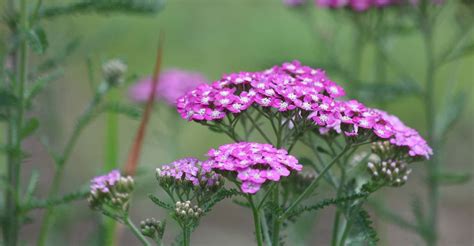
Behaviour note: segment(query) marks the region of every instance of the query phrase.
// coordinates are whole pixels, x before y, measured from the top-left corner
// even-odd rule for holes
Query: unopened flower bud
[[[127,70],[127,66],[122,60],[118,59],[113,59],[108,61],[103,65],[102,69],[105,81],[110,85],[115,86],[123,82],[123,78],[125,73]]]

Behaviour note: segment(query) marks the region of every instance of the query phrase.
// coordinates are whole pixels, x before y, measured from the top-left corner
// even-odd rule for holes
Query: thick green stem
[[[148,246],[150,246],[149,242],[147,240],[141,233],[139,230],[133,223],[130,219],[129,216],[127,216],[124,222],[125,224],[132,232],[140,241],[143,245]]]
[[[26,40],[23,38],[20,43],[19,52],[13,52],[15,59],[18,63],[14,65],[16,74],[16,80],[13,86],[14,92],[19,101],[16,108],[12,112],[12,116],[8,123],[8,136],[7,143],[11,150],[7,154],[7,184],[8,188],[5,193],[5,213],[3,223],[4,243],[8,246],[18,244],[18,238],[21,222],[21,217],[19,216],[20,204],[20,178],[22,159],[22,144],[21,130],[23,126],[24,108],[24,87],[27,80],[28,66],[28,49]],[[19,30],[28,30],[28,23],[27,0],[20,0],[20,28],[13,30],[13,35],[17,35]],[[12,0],[8,5],[9,10],[14,12],[14,4]]]
[[[303,199],[307,197],[316,187],[321,179],[338,160],[349,150],[350,150],[351,146],[350,145],[346,145],[344,149],[332,160],[328,163],[318,176],[318,177],[313,180],[312,182],[302,193],[286,210],[280,217],[280,220],[284,220],[290,213],[294,209],[301,203]]]
[[[260,215],[259,211],[255,205],[251,196],[252,195],[248,195],[247,198],[251,206],[253,215],[255,230],[256,237],[257,243],[258,246],[263,246],[262,232],[261,225]]]

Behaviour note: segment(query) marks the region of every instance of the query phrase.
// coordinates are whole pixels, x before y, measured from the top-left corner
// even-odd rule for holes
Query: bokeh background
[[[24,165],[24,177],[28,179],[33,169],[40,169],[40,197],[46,195],[49,188],[53,163],[39,139],[46,139],[56,150],[61,150],[75,122],[93,93],[87,81],[86,58],[92,59],[96,77],[101,77],[100,65],[107,59],[118,57],[127,61],[129,74],[148,75],[153,69],[159,31],[164,29],[166,36],[163,61],[165,68],[177,67],[201,72],[211,80],[218,79],[223,73],[260,70],[281,62],[297,59],[308,65],[324,64],[321,50],[327,47],[315,40],[308,24],[296,11],[288,9],[278,0],[170,0],[162,11],[155,16],[95,15],[61,17],[45,23],[50,45],[47,55],[52,55],[61,50],[72,40],[79,40],[79,47],[64,63],[65,75],[42,94],[32,114],[37,115],[43,123],[38,133],[26,143],[32,155]],[[132,209],[133,218],[136,222],[147,217],[164,218],[165,214],[145,197],[147,193],[157,193],[158,187],[154,182],[154,169],[175,159],[188,156],[202,157],[208,149],[230,141],[226,136],[220,136],[197,124],[179,119],[173,110],[159,104],[155,109],[147,133],[140,163],[141,173]],[[463,115],[450,132],[442,156],[445,169],[473,173],[474,110],[473,103],[474,56],[471,55],[443,67],[436,77],[436,91],[441,92],[451,89],[467,91],[469,99]],[[474,191],[472,181],[464,185],[443,187],[440,215],[440,245],[474,245]],[[253,245],[253,237],[250,213],[229,201],[218,205],[210,215],[204,218],[199,228],[192,236],[193,245]],[[68,164],[61,191],[65,193],[86,185],[91,177],[100,173],[104,162],[105,118],[100,116],[81,136]],[[86,201],[79,201],[70,206],[57,207],[50,245],[90,245],[98,229],[98,214],[88,209]],[[391,55],[419,81],[423,81],[425,64],[420,36],[417,32],[395,39],[391,44]],[[411,197],[424,195],[422,163],[417,163],[413,168],[415,172],[406,186],[396,189],[385,188],[381,197],[392,210],[410,218]],[[329,32],[337,30],[340,38],[332,46],[343,61],[353,47],[352,27],[345,19],[335,17],[327,11],[314,9],[310,11],[314,22]],[[413,96],[407,95],[385,104],[385,108],[424,134],[425,126],[422,103]],[[384,222],[374,215],[382,245],[419,245],[423,242],[414,234]],[[310,245],[328,245],[334,210],[329,209],[317,215]],[[124,164],[139,121],[120,117],[120,162]],[[369,45],[365,50],[361,65],[361,78],[370,80],[373,73],[373,51]],[[23,229],[21,237],[33,246],[37,236],[39,222],[34,222]],[[451,38],[454,23],[447,18],[438,30],[440,43]],[[121,234],[121,245],[137,245],[136,240],[124,229]],[[328,70],[329,75],[342,85],[348,85],[352,81],[342,80],[337,71]],[[120,88],[121,101],[128,102],[127,86]],[[169,243],[176,233],[171,229],[165,236]],[[33,217],[39,221],[43,212],[37,211]],[[345,66],[355,66],[347,59]],[[438,97],[440,103],[446,98]]]

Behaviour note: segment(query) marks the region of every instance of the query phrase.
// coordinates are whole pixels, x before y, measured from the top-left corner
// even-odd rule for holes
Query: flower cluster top
[[[386,7],[392,5],[398,5],[406,2],[412,5],[417,5],[419,2],[419,0],[314,0],[315,4],[319,7],[326,8],[348,8],[360,12],[368,10],[372,8],[381,8]],[[305,5],[308,1],[309,2],[313,0],[283,0],[283,4],[289,7],[297,7]],[[442,4],[445,0],[432,0],[431,2],[434,4]]]
[[[110,187],[112,187],[118,182],[119,182],[122,176],[118,170],[114,170],[109,173],[101,176],[94,177],[91,181],[91,192],[96,193],[107,193],[110,191]]]
[[[223,172],[236,172],[237,179],[242,182],[241,188],[243,192],[253,194],[257,192],[266,181],[279,181],[281,177],[285,177],[290,175],[291,171],[301,171],[303,167],[294,156],[288,154],[287,150],[281,149],[275,149],[272,145],[249,142],[241,142],[221,146],[217,149],[211,149],[208,153],[209,159],[203,163],[203,169],[219,170]]]
[[[411,156],[428,158],[432,154],[432,150],[418,132],[404,125],[398,118],[380,110],[370,108],[355,100],[344,101],[336,99],[345,95],[344,89],[328,78],[323,70],[302,65],[298,60],[260,72],[243,72],[227,75],[211,84],[200,85],[195,89],[190,91],[178,99],[177,109],[183,118],[196,121],[219,121],[228,114],[239,114],[252,106],[270,108],[282,112],[292,110],[299,110],[298,115],[306,115],[318,126],[321,133],[333,130],[339,133],[343,132],[348,136],[356,137],[361,134],[372,133],[380,139],[389,139],[394,146],[407,147],[407,153]]]
[[[176,99],[183,94],[201,84],[209,82],[201,73],[187,71],[179,69],[170,69],[165,71],[160,75],[158,85],[156,91],[156,100],[163,100],[167,103],[174,106],[176,103]],[[147,102],[152,86],[152,77],[145,77],[132,86],[129,91],[129,96],[133,101],[140,102]]]
[[[188,181],[195,186],[203,185],[209,187],[213,186],[219,183],[220,178],[218,174],[210,170],[206,170],[202,168],[202,163],[199,159],[189,157],[177,160],[169,164],[156,169],[157,175],[161,178],[171,178],[176,181]]]
[[[344,130],[344,134],[350,137],[354,137],[369,132],[381,139],[387,139],[392,144],[399,147],[406,148],[409,156],[414,157],[420,156],[428,159],[432,154],[432,150],[427,143],[419,134],[416,130],[406,126],[398,117],[389,114],[384,111],[370,108],[355,100],[343,101],[334,101],[321,102],[321,105],[327,104],[329,106],[324,106],[325,110],[318,109],[313,111],[308,117],[312,119],[320,128],[320,132],[323,134],[330,130],[340,133]]]
[[[316,5],[320,7],[339,8],[348,7],[355,11],[363,11],[367,10],[371,8],[379,8],[395,4],[401,2],[398,0],[316,0]]]
[[[270,107],[280,111],[285,111],[298,109],[310,111],[316,107],[318,102],[322,100],[328,100],[345,95],[343,88],[327,78],[326,74],[323,70],[301,65],[299,61],[295,61],[290,63],[285,63],[281,66],[277,66],[261,72],[244,72],[227,75],[209,85],[205,84],[199,86],[195,89],[190,91],[178,99],[177,108],[182,117],[189,120],[200,121],[208,121],[219,120],[223,118],[229,113],[237,114],[246,110],[252,105],[264,107]]]

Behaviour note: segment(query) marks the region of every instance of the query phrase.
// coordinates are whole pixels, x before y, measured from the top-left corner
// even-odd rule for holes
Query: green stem
[[[273,222],[272,241],[272,245],[281,245],[279,244],[280,238],[280,233],[281,221],[275,213],[273,216],[274,217]],[[279,187],[278,185],[274,188],[272,196],[273,203],[278,205],[280,204],[279,197]]]
[[[132,232],[140,241],[143,245],[147,246],[151,246],[147,240],[141,233],[139,230],[134,224],[131,220],[129,216],[127,216],[124,221],[125,224]]]
[[[346,223],[342,236],[340,241],[339,246],[343,246],[347,245],[345,243],[351,229],[352,225],[351,221],[347,220]]]
[[[99,89],[96,93],[93,99],[80,117],[75,126],[73,132],[67,142],[62,155],[57,159],[55,159],[56,163],[54,175],[50,191],[49,190],[48,198],[55,197],[59,191],[60,185],[61,184],[65,165],[67,163],[81,133],[85,127],[90,121],[93,118],[95,110],[97,106],[101,101],[103,96],[109,89],[109,88],[105,82]],[[51,218],[53,214],[53,207],[49,207],[46,212],[44,216],[39,235],[38,240],[38,245],[42,246],[46,245],[47,237],[50,225]]]
[[[289,214],[294,209],[301,203],[303,199],[307,197],[314,189],[318,184],[321,179],[338,160],[349,150],[350,150],[351,146],[350,145],[346,145],[344,149],[332,160],[330,161],[318,176],[318,177],[313,180],[312,182],[302,193],[286,210],[280,217],[280,220],[284,220]]]
[[[21,219],[19,215],[20,211],[20,178],[22,159],[22,144],[21,130],[23,126],[24,110],[24,87],[27,80],[28,66],[28,49],[26,40],[23,38],[20,43],[19,52],[14,51],[12,54],[17,62],[18,70],[14,69],[16,73],[16,80],[13,87],[15,94],[19,100],[13,116],[8,123],[8,134],[7,145],[13,149],[7,153],[7,184],[9,187],[5,193],[5,213],[2,227],[4,235],[4,243],[8,246],[18,244],[18,237],[21,224]],[[20,31],[24,31],[28,30],[29,25],[28,21],[27,0],[20,0]],[[10,1],[8,4],[9,11],[14,12],[14,2]],[[16,28],[12,31],[14,35],[18,34],[18,29]]]
[[[259,211],[255,205],[251,196],[252,195],[248,195],[247,198],[251,206],[253,215],[255,230],[256,237],[257,243],[258,246],[263,246],[262,233],[260,216]]]
[[[118,162],[119,142],[118,137],[119,135],[118,114],[113,112],[108,112],[106,116],[106,125],[105,154],[106,152],[104,167],[104,172],[108,172],[112,170],[117,168]],[[103,225],[105,230],[104,243],[105,245],[112,246],[117,244],[115,235],[116,229],[116,222],[108,217],[103,216]],[[118,91],[114,91],[110,93],[110,100],[114,101],[118,100],[119,96]]]
[[[428,245],[437,245],[437,228],[438,220],[437,222],[439,197],[439,184],[437,179],[437,175],[439,170],[438,146],[439,144],[435,138],[434,133],[435,114],[434,95],[435,66],[433,36],[433,30],[428,18],[425,14],[422,25],[426,56],[427,63],[426,74],[426,84],[424,101],[425,107],[428,141],[431,145],[435,154],[425,167],[427,168],[428,176],[428,195],[429,205],[428,216],[429,216],[427,225],[429,229],[427,235],[423,235]]]
[[[267,143],[272,144],[272,142],[266,135],[255,120],[253,119],[249,113],[245,112],[244,114],[246,114],[247,118],[250,120],[253,125],[262,136],[267,142]]]

